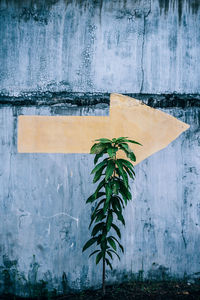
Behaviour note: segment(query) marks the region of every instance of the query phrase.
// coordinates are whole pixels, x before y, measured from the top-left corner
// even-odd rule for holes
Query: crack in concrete
[[[187,243],[185,238],[183,228],[181,232],[181,233],[184,245],[185,249],[187,248]]]
[[[181,229],[181,234],[185,249],[187,248],[187,243],[184,232],[185,222],[186,217],[184,217],[181,221],[181,225],[182,231]]]
[[[142,79],[141,82],[140,93],[142,93],[144,84],[144,47],[145,43],[146,27],[146,21],[148,17],[151,12],[151,0],[149,2],[149,9],[147,13],[145,14],[144,15],[143,21],[144,19],[143,32],[142,46],[141,57],[141,75]]]

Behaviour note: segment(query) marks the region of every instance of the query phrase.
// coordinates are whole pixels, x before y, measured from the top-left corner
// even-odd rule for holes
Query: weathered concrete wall
[[[91,176],[89,174],[93,164],[93,159],[90,155],[70,154],[17,154],[17,114],[35,114],[35,108],[20,107],[16,108],[5,107],[0,110],[1,114],[0,124],[1,128],[0,202],[1,258],[0,267],[1,290],[26,294],[43,288],[40,280],[47,282],[50,289],[55,288],[61,292],[69,287],[77,289],[100,284],[101,278],[101,266],[96,267],[93,259],[88,260],[87,253],[82,254],[81,249],[84,243],[89,236],[88,225],[88,209],[84,202],[93,189]],[[163,150],[136,166],[137,177],[135,184],[131,183],[134,199],[126,210],[126,229],[122,228],[123,236],[122,242],[126,248],[120,264],[116,259],[113,272],[108,271],[108,281],[123,280],[128,277],[143,275],[151,279],[179,278],[195,278],[200,270],[199,262],[200,258],[198,249],[200,244],[200,205],[199,201],[200,185],[200,138],[199,127],[200,117],[198,108],[174,109],[165,109],[165,111],[190,124],[191,128]],[[108,112],[108,106],[90,108],[81,108],[78,113],[84,115],[90,114],[102,115]],[[50,114],[50,109],[41,107],[37,111],[41,114]],[[68,114],[75,114],[72,108],[68,107]]]
[[[1,0],[0,5],[0,55],[1,59],[0,70],[0,92],[5,94],[16,95],[24,91],[61,91],[84,92],[161,93],[199,93],[200,85],[198,78],[200,71],[200,64],[198,64],[200,40],[200,32],[199,28],[200,18],[199,0],[156,0],[92,1],[88,0],[82,1],[77,0],[71,1],[64,0],[56,1],[51,0],[39,1],[13,1]]]
[[[87,253],[81,254],[82,246],[89,236],[88,225],[88,209],[84,202],[93,190],[92,179],[89,173],[93,165],[91,155],[69,154],[17,154],[17,117],[22,114],[61,115],[107,115],[109,111],[109,92],[139,93],[135,97],[142,99],[146,104],[163,110],[191,125],[190,129],[163,150],[144,161],[136,167],[137,179],[132,185],[134,200],[126,210],[127,227],[122,229],[125,252],[120,262],[114,261],[114,272],[108,271],[108,281],[124,280],[130,277],[155,279],[176,278],[194,279],[199,276],[200,268],[200,184],[200,110],[200,99],[199,66],[198,61],[200,38],[200,6],[198,0],[106,1],[14,1],[0,0],[0,191],[0,293],[7,292],[29,295],[44,293],[46,288],[63,292],[71,288],[79,289],[100,284],[101,278],[101,266],[96,267],[93,259],[88,260]]]

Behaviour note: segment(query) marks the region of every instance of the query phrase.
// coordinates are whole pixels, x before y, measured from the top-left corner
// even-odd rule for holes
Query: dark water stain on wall
[[[24,7],[31,8],[36,7],[40,9],[45,7],[48,8],[52,8],[50,7],[56,4],[56,3],[60,1],[61,0],[22,0],[18,1],[14,0],[0,0],[0,6],[4,8],[12,7],[15,6],[15,8],[19,8]]]
[[[192,13],[195,14],[197,14],[200,7],[200,1],[198,0],[193,0],[189,1],[190,8],[192,9]]]
[[[180,0],[159,0],[159,2],[161,14],[163,10],[165,14],[168,14],[168,12],[171,6],[172,6],[174,11],[175,7],[178,7],[178,11],[179,25],[181,22],[182,17],[183,5],[184,1]]]
[[[191,10],[192,12],[192,14],[197,14],[200,7],[200,1],[198,0],[184,1],[186,0],[159,0],[160,10],[161,14],[163,12],[166,14],[168,14],[168,12],[171,6],[174,9],[172,10],[178,9],[178,14],[179,24],[181,24],[181,22],[183,14],[184,5],[186,5],[190,12]]]
[[[46,25],[48,24],[48,20],[50,16],[50,13],[52,6],[56,4],[59,0],[47,0],[43,1],[41,0],[37,0],[35,1],[31,0],[25,1],[27,0],[18,1],[10,0],[12,1],[6,0],[0,0],[0,10],[9,10],[13,19],[19,18],[19,21],[29,22],[28,21],[32,20],[36,22],[43,23]]]

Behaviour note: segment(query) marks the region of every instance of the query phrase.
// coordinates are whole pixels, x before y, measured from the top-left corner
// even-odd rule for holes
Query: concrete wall
[[[87,0],[83,1],[77,0],[72,1],[62,0],[13,1],[0,0],[0,55],[1,59],[0,70],[0,92],[5,94],[16,95],[24,91],[62,91],[84,92],[161,93],[198,93],[200,88],[198,77],[200,70],[200,65],[198,64],[200,37],[199,25],[200,21],[199,0],[155,0],[93,1]]]
[[[137,181],[131,183],[134,200],[126,210],[126,228],[122,228],[125,251],[120,262],[114,260],[114,272],[107,270],[108,282],[144,277],[151,279],[184,278],[192,281],[199,277],[200,267],[200,256],[198,250],[200,246],[200,129],[200,94],[198,57],[200,40],[199,21],[200,12],[199,1],[156,1],[18,1],[1,0],[0,5],[0,149],[0,293],[9,292],[24,295],[37,295],[45,292],[47,288],[51,291],[55,288],[59,292],[99,285],[101,281],[101,266],[96,267],[93,259],[88,260],[87,253],[81,254],[82,246],[89,236],[88,225],[88,208],[84,202],[93,190],[92,179],[89,173],[93,165],[93,158],[88,154],[17,154],[17,115],[109,115],[109,92],[139,93],[135,95],[149,105],[156,107],[191,125],[190,129],[167,147],[136,166]]]

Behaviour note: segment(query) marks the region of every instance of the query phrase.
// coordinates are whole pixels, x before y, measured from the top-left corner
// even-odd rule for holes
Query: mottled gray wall
[[[101,268],[95,266],[94,259],[88,260],[87,253],[82,254],[81,249],[84,243],[89,236],[88,226],[89,222],[88,215],[89,206],[85,206],[85,201],[93,189],[91,176],[87,173],[93,167],[93,159],[90,155],[70,154],[17,154],[17,114],[35,114],[35,108],[17,108],[5,107],[1,110],[0,127],[1,125],[0,205],[1,219],[0,217],[1,289],[9,287],[9,291],[24,294],[38,286],[41,279],[48,282],[50,290],[53,286],[62,292],[63,288],[61,279],[64,271],[67,279],[66,288],[84,288],[88,286],[97,286],[101,280]],[[137,178],[135,184],[131,183],[134,199],[128,206],[126,210],[126,228],[122,229],[123,235],[122,242],[125,247],[125,252],[120,263],[115,259],[113,272],[108,271],[108,281],[123,280],[141,274],[151,279],[181,278],[185,277],[189,279],[197,277],[200,270],[200,256],[198,251],[200,244],[200,184],[200,135],[199,131],[200,117],[199,108],[174,109],[165,111],[190,124],[191,128],[163,150],[155,154],[141,163],[136,167]],[[80,115],[103,115],[108,111],[108,107],[100,107],[76,109]],[[50,109],[42,107],[36,111],[42,114],[50,114]],[[10,280],[7,284],[4,274],[5,270],[10,274]],[[69,114],[75,114],[72,108],[68,107]]]
[[[77,0],[72,1],[63,0],[57,1],[43,0],[32,1],[0,0],[0,55],[1,59],[0,70],[0,92],[15,95],[23,91],[57,91],[110,92],[137,93],[141,92],[148,93],[169,93],[173,92],[186,93],[198,93],[200,89],[200,82],[198,78],[200,67],[198,63],[200,39],[200,32],[199,28],[200,18],[199,0],[129,0],[105,1],[101,0],[95,1],[87,0],[83,1]]]
[[[17,117],[22,114],[59,115],[109,115],[109,92],[120,92],[134,94],[148,104],[164,111],[191,125],[190,129],[183,134],[166,148],[140,163],[136,168],[137,177],[135,183],[131,183],[134,199],[126,210],[127,227],[122,229],[123,233],[122,243],[125,247],[125,253],[120,261],[114,260],[114,272],[108,271],[108,282],[144,277],[151,279],[185,278],[191,280],[199,277],[200,271],[200,177],[200,89],[198,56],[200,51],[200,6],[199,1],[162,0],[140,1],[52,1],[12,1],[0,0],[0,219],[0,293],[9,292],[24,295],[34,295],[56,288],[58,292],[65,292],[72,288],[76,289],[99,285],[101,280],[101,266],[96,267],[93,259],[88,260],[88,253],[81,254],[82,246],[89,236],[88,225],[88,207],[84,202],[93,190],[92,179],[89,173],[93,165],[93,159],[90,155],[70,154],[17,154]]]

